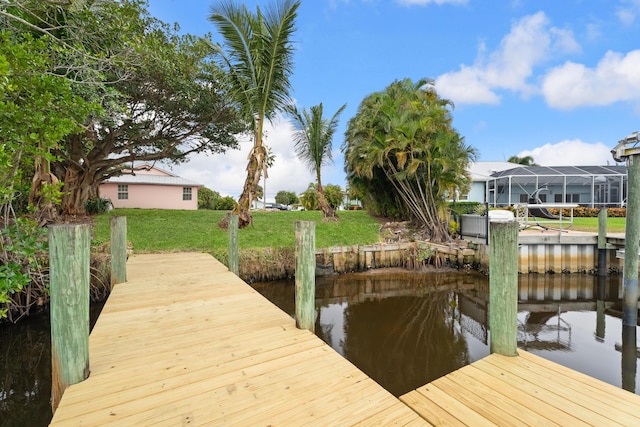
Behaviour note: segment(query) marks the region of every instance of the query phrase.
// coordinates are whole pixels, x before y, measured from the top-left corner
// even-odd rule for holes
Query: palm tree
[[[532,156],[528,156],[520,157],[514,155],[514,156],[509,157],[507,161],[511,163],[514,163],[519,164],[525,166],[538,166],[534,161],[534,160]]]
[[[255,13],[250,12],[245,5],[239,4],[231,0],[222,0],[217,5],[212,7],[209,19],[216,27],[226,42],[226,46],[214,45],[214,49],[221,57],[229,72],[229,84],[233,98],[253,133],[253,147],[249,155],[247,174],[242,193],[233,212],[239,216],[239,226],[243,227],[253,222],[249,210],[258,185],[267,155],[263,142],[263,128],[265,119],[271,120],[274,115],[290,103],[290,77],[293,67],[292,57],[293,49],[291,37],[295,29],[294,23],[300,2],[291,0],[280,0],[266,9],[265,14],[258,6]],[[226,227],[226,219],[221,222],[222,227]]]
[[[350,120],[345,137],[345,161],[350,184],[364,192],[368,200],[382,213],[414,220],[430,232],[432,241],[443,241],[449,239],[446,200],[452,189],[459,188],[465,191],[469,184],[467,165],[476,154],[473,148],[465,144],[463,139],[452,126],[452,120],[449,108],[450,102],[439,97],[428,80],[422,80],[414,83],[407,79],[393,83],[382,92],[372,94],[362,102],[355,117]]]
[[[328,121],[323,116],[323,103],[311,107],[309,111],[305,109],[300,113],[295,106],[291,105],[287,108],[287,112],[292,116],[296,130],[294,136],[296,153],[300,159],[307,164],[316,177],[316,189],[318,193],[318,205],[323,214],[324,218],[337,218],[335,211],[326,200],[321,182],[321,167],[332,162],[332,139],[338,124],[338,116],[346,109],[346,104],[342,105]]]

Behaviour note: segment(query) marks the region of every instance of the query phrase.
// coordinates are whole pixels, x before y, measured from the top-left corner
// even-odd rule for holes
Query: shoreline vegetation
[[[240,276],[248,282],[259,282],[293,277],[295,270],[295,221],[316,221],[316,249],[321,250],[336,247],[371,245],[386,242],[410,242],[422,240],[420,231],[413,229],[406,222],[389,222],[383,218],[376,218],[364,210],[338,211],[339,221],[324,222],[320,211],[278,211],[256,210],[252,212],[253,224],[239,231],[240,265]],[[127,218],[127,239],[130,250],[134,253],[175,252],[207,252],[224,264],[228,265],[228,233],[217,225],[229,212],[207,210],[187,211],[132,209],[117,209],[105,214],[82,218],[92,222],[91,289],[91,301],[103,301],[109,294],[109,260],[110,216],[121,215]],[[598,232],[597,217],[576,217],[572,230]],[[608,217],[608,231],[620,233],[625,230],[625,218]],[[40,295],[38,303],[27,315],[46,311],[48,304],[48,295]],[[0,324],[12,320],[11,319],[0,319]]]

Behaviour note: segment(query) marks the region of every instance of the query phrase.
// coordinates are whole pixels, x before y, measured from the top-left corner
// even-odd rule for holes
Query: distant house
[[[110,199],[114,208],[174,209],[181,210],[196,210],[198,206],[198,189],[204,186],[194,182],[180,177],[156,167],[144,164],[135,167],[133,173],[110,178],[99,186],[100,197]]]
[[[625,207],[627,192],[627,167],[623,165],[611,165],[609,166],[522,166],[494,173],[488,183],[487,202],[493,206],[509,206],[520,203],[527,203],[531,194],[538,190],[538,197],[542,203],[571,203],[593,208],[598,207]]]
[[[623,165],[599,166],[525,166],[508,162],[474,162],[469,165],[469,171],[472,181],[469,193],[458,195],[458,200],[487,203],[494,207],[526,203],[531,195],[538,190],[537,196],[541,203],[570,203],[588,207],[624,207],[626,202],[627,180],[627,167]]]
[[[459,201],[468,201],[484,203],[488,201],[487,196],[489,193],[489,183],[493,180],[492,176],[494,173],[515,168],[519,166],[518,164],[500,161],[483,161],[470,163],[468,169],[471,179],[470,191],[466,194],[461,194],[457,197]]]

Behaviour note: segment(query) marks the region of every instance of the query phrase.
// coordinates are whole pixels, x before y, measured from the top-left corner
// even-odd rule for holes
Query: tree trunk
[[[261,174],[266,155],[266,150],[262,143],[261,132],[262,134],[261,125],[255,133],[255,142],[254,147],[250,153],[247,168],[247,176],[244,184],[243,191],[236,206],[232,212],[232,214],[238,215],[238,228],[244,228],[252,223],[252,217],[250,213],[251,203],[260,182]],[[219,223],[219,228],[227,229],[228,223],[226,215]]]
[[[62,213],[66,215],[82,215],[86,214],[85,206],[90,197],[96,191],[92,172],[73,166],[69,166],[66,170],[64,179],[63,194],[61,209]]]
[[[324,194],[324,190],[319,180],[318,181],[317,189],[318,197],[318,205],[323,214],[323,217],[328,220],[334,220],[338,218],[336,214],[334,209],[329,205],[326,199]]]
[[[29,196],[29,204],[33,205],[36,209],[36,213],[37,221],[43,225],[47,223],[54,222],[57,217],[57,211],[52,200],[42,193],[46,186],[57,184],[59,182],[56,176],[51,173],[48,161],[43,156],[38,156],[35,160],[35,171]]]

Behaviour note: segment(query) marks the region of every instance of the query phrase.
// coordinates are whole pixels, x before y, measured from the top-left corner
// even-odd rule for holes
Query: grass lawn
[[[99,245],[110,240],[109,216],[113,215],[127,216],[127,238],[131,243],[135,252],[205,251],[209,252],[228,249],[228,235],[226,231],[219,228],[217,223],[228,213],[224,211],[199,210],[195,211],[131,209],[118,209],[106,214],[94,216],[94,226],[93,245]],[[295,235],[294,222],[300,220],[316,222],[316,248],[362,244],[370,244],[378,242],[379,222],[365,211],[339,211],[340,222],[322,222],[322,214],[318,211],[277,211],[273,212],[257,211],[252,213],[254,222],[252,226],[239,230],[239,248],[270,248],[295,247]]]
[[[228,233],[216,225],[228,212],[202,210],[192,211],[132,209],[118,209],[107,214],[94,216],[94,226],[93,245],[99,245],[109,241],[110,236],[109,225],[109,215],[122,215],[127,217],[127,236],[136,252],[205,251],[209,252],[224,251],[228,248]],[[339,211],[340,222],[323,222],[320,211],[255,211],[253,214],[254,222],[252,226],[239,230],[239,245],[240,249],[259,248],[295,248],[294,222],[299,220],[316,221],[316,248],[323,248],[361,244],[373,244],[379,241],[379,221],[372,217],[365,211]],[[598,217],[580,217],[575,219],[571,230],[598,232]],[[624,233],[625,229],[625,218],[612,218],[608,219],[608,232]]]
[[[579,231],[598,232],[598,217],[575,217],[573,220],[573,225],[571,228],[571,230]],[[607,220],[607,232],[614,233],[625,233],[625,224],[626,218],[613,217],[609,217]]]

